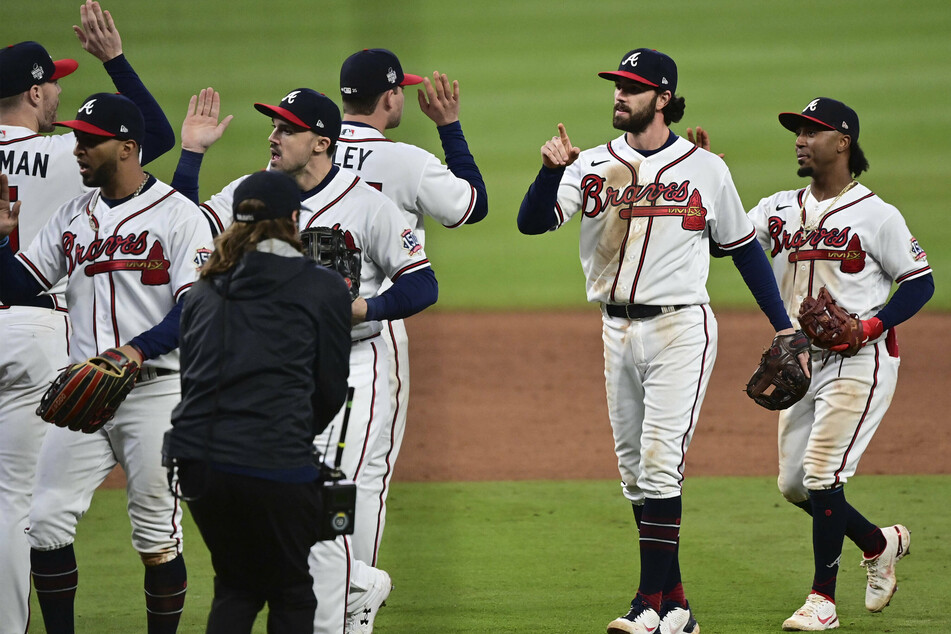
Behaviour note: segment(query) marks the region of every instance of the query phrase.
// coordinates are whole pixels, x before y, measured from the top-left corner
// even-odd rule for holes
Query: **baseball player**
[[[854,179],[869,168],[859,144],[859,120],[856,112],[838,100],[822,97],[813,100],[799,113],[780,113],[779,122],[794,133],[799,176],[811,178],[808,187],[776,193],[762,200],[749,213],[760,246],[771,254],[772,266],[790,317],[795,320],[803,299],[826,287],[840,305],[861,319],[866,343],[855,356],[846,357],[820,350],[813,355],[811,387],[805,398],[779,415],[779,487],[785,498],[812,516],[815,571],[812,588],[804,605],[782,624],[785,631],[838,629],[835,602],[836,576],[845,535],[863,551],[862,565],[867,569],[866,608],[876,613],[887,605],[896,588],[895,563],[908,552],[910,533],[902,524],[879,529],[846,501],[843,484],[854,474],[894,395],[900,359],[895,327],[918,312],[933,294],[934,283],[926,255],[907,227],[899,211]],[[892,299],[888,299],[893,283],[900,284]]]
[[[765,257],[758,245],[727,168],[721,159],[674,134],[667,126],[682,119],[685,98],[676,96],[677,68],[670,56],[644,47],[624,54],[617,70],[598,74],[615,84],[613,125],[624,133],[614,140],[584,152],[573,146],[562,123],[558,134],[541,148],[543,167],[522,202],[517,221],[521,233],[541,234],[561,227],[574,216],[581,216],[580,251],[589,301],[599,303],[602,311],[607,401],[624,495],[632,505],[640,536],[640,582],[629,612],[609,624],[608,633],[697,633],[699,629],[681,584],[678,550],[685,458],[716,356],[717,325],[705,287],[711,242],[730,254],[748,286],[779,335],[793,332]]]
[[[67,359],[67,325],[64,283],[59,281],[50,292],[31,298],[26,306],[10,306],[0,299],[0,332],[6,333],[0,356],[0,550],[0,634],[22,634],[28,625],[30,580],[29,546],[24,535],[40,445],[49,426],[34,414],[44,390]],[[74,134],[45,135],[54,129],[60,92],[59,80],[75,71],[78,62],[68,59],[53,61],[45,49],[37,42],[23,42],[0,50],[0,172],[8,176],[10,197],[25,204],[16,229],[9,237],[9,249],[14,253],[28,245],[59,206],[85,191],[73,154]],[[175,135],[159,105],[153,99],[123,55],[121,39],[109,12],[102,10],[97,2],[88,2],[80,7],[81,27],[73,27],[82,46],[103,63],[117,89],[135,101],[145,117],[146,132],[142,147],[144,165],[174,146]]]
[[[342,229],[351,245],[362,251],[360,295],[352,304],[353,320],[349,383],[355,390],[341,467],[357,484],[356,523],[379,507],[365,472],[368,457],[385,427],[392,422],[389,358],[382,343],[382,320],[407,318],[437,301],[437,281],[414,230],[391,201],[351,172],[331,163],[341,124],[339,109],[328,97],[311,89],[301,88],[290,91],[278,105],[255,104],[256,109],[272,118],[273,130],[269,138],[271,157],[268,168],[294,176],[302,195],[301,229],[324,226]],[[318,603],[314,631],[321,633],[371,631],[377,610],[392,589],[388,573],[354,559],[350,538],[340,537],[333,541],[319,542],[312,551],[311,568]],[[222,135],[227,119],[218,124],[220,101],[212,89],[206,89],[194,99],[182,128],[183,154],[173,184],[182,190],[197,193],[197,168],[202,154]],[[211,223],[220,230],[231,225],[233,190],[247,177],[241,177],[201,205]],[[338,444],[343,411],[314,442],[324,453]],[[350,586],[360,588],[364,605],[347,607]],[[380,288],[386,278],[394,283],[383,293]]]
[[[459,120],[459,81],[449,82],[445,74],[433,73],[433,80],[404,72],[396,55],[385,49],[369,49],[354,53],[342,64],[340,82],[344,118],[334,157],[334,164],[353,171],[396,203],[413,229],[421,244],[425,246],[424,215],[450,229],[481,221],[488,212],[486,189],[480,172],[468,148]],[[371,515],[360,518],[352,541],[355,557],[375,566],[386,518],[385,501],[405,430],[409,393],[409,369],[408,338],[403,320],[385,321],[383,334],[392,362],[391,384],[393,420],[384,430],[366,465],[366,472],[373,486],[378,507]],[[437,126],[448,166],[444,166],[433,154],[416,146],[386,139],[384,131],[399,126],[403,113],[404,87],[421,83],[425,86],[418,94],[420,108]]]
[[[144,134],[144,119],[133,101],[119,95],[98,92],[87,99],[74,120],[55,123],[75,130],[75,154],[84,185],[93,189],[61,206],[28,247],[14,256],[8,247],[0,249],[3,298],[12,303],[27,302],[65,276],[71,326],[69,360],[78,363],[114,346],[144,366],[136,386],[111,422],[95,433],[84,434],[57,427],[50,428],[41,447],[28,531],[34,580],[47,632],[72,632],[77,570],[72,546],[78,522],[88,508],[94,491],[118,462],[127,474],[128,507],[134,545],[144,564],[149,633],[175,632],[184,602],[186,574],[182,555],[181,508],[169,492],[160,459],[162,436],[170,426],[170,412],[180,397],[177,348],[180,299],[197,278],[197,270],[210,252],[211,234],[195,205],[141,169],[139,153]],[[16,227],[20,201],[10,208],[7,186],[0,213],[0,236],[7,237]]]

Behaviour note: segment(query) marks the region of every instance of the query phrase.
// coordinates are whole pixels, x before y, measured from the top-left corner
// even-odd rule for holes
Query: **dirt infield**
[[[425,313],[409,319],[412,394],[407,432],[394,476],[397,481],[432,481],[618,478],[604,395],[600,313],[595,309],[570,312],[496,313]],[[687,475],[770,475],[776,472],[776,415],[756,406],[742,391],[772,333],[761,313],[719,313],[719,348],[714,372],[687,460]],[[859,474],[951,473],[951,426],[946,424],[951,370],[951,345],[946,338],[934,340],[933,333],[951,332],[951,315],[924,313],[898,329],[902,363],[895,399],[859,468]],[[107,481],[106,486],[125,486],[118,469]]]
[[[605,401],[599,311],[593,310],[557,313],[425,313],[409,319],[412,385],[407,433],[394,477],[402,481],[617,478],[617,471]],[[768,475],[776,473],[776,415],[756,406],[742,391],[772,333],[761,313],[719,313],[719,349],[714,372],[687,460],[687,475]],[[948,332],[951,315],[924,313],[897,329],[902,361],[896,396],[859,469],[859,474],[951,473],[951,427],[946,424],[951,346],[946,338],[934,340],[933,333]]]

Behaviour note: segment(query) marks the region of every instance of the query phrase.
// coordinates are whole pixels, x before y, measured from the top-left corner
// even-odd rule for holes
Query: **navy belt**
[[[605,311],[609,316],[617,318],[638,319],[644,319],[654,317],[664,313],[674,312],[688,305],[663,306],[632,304],[621,305],[609,304],[605,304]]]

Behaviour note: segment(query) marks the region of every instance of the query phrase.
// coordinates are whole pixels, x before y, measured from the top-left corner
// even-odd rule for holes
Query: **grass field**
[[[614,482],[604,481],[396,484],[390,497],[390,517],[380,565],[393,572],[395,589],[377,621],[378,634],[537,632],[571,634],[602,631],[607,622],[623,612],[638,581],[632,514]],[[808,516],[783,501],[772,478],[693,478],[685,488],[681,555],[686,591],[704,632],[721,634],[772,633],[802,603],[811,583],[812,562]],[[891,606],[879,615],[864,610],[864,570],[858,566],[860,552],[847,540],[838,579],[838,612],[845,631],[864,634],[894,632],[947,633],[948,586],[942,581],[951,550],[947,537],[951,511],[938,501],[951,497],[951,476],[871,476],[855,478],[848,490],[850,502],[880,524],[905,523],[912,531],[911,555],[898,564],[900,588]],[[122,490],[99,490],[75,542],[80,568],[80,586],[77,602],[77,633],[143,632],[142,568],[130,544]],[[189,592],[180,633],[202,632],[211,596],[211,570],[207,553],[189,517],[185,523]],[[35,603],[35,632],[44,632]],[[255,632],[265,631],[260,617]]]
[[[743,201],[750,207],[762,196],[805,184],[795,174],[793,139],[776,121],[777,112],[800,109],[816,95],[837,97],[856,107],[862,122],[862,143],[872,167],[861,180],[902,210],[936,272],[937,293],[929,308],[951,310],[951,288],[943,276],[951,260],[951,225],[940,221],[951,190],[945,171],[951,111],[945,104],[951,89],[951,9],[946,0],[928,0],[907,4],[884,0],[804,1],[783,4],[745,0],[699,0],[659,3],[607,0],[595,3],[487,0],[465,3],[431,0],[342,2],[291,0],[253,1],[114,0],[105,4],[115,15],[128,56],[178,129],[189,95],[210,84],[222,91],[226,111],[237,116],[227,135],[209,155],[202,172],[202,191],[210,196],[233,178],[266,165],[269,121],[251,108],[254,101],[274,103],[291,89],[305,85],[338,97],[339,65],[347,55],[363,47],[385,46],[398,52],[407,71],[423,75],[437,69],[462,82],[462,122],[472,150],[484,174],[490,198],[489,219],[462,231],[430,230],[427,247],[441,284],[439,309],[574,306],[585,302],[577,249],[577,224],[541,238],[519,236],[514,224],[519,203],[540,165],[538,149],[563,121],[577,146],[591,147],[616,136],[610,125],[612,87],[595,73],[615,68],[623,52],[646,45],[670,53],[679,65],[679,92],[687,98],[686,118],[674,131],[699,124],[711,130],[715,150],[725,152]],[[79,48],[69,26],[78,22],[78,1],[38,0],[4,3],[0,43],[39,39],[55,57],[75,56],[82,64],[76,75],[65,80],[61,115],[69,115],[89,93],[112,88],[99,64]],[[709,286],[716,306],[754,306],[731,262],[716,261]],[[434,125],[419,112],[410,90],[404,121],[392,135],[441,153]],[[151,168],[159,176],[170,180],[178,154],[172,151]]]

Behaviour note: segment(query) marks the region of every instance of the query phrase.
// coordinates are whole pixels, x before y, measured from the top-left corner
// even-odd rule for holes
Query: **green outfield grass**
[[[632,515],[614,481],[560,481],[423,484],[398,483],[393,487],[381,565],[393,575],[395,589],[376,622],[378,634],[537,632],[570,634],[604,631],[605,624],[623,612],[637,584],[638,567]],[[773,478],[704,478],[686,480],[680,556],[687,595],[704,632],[738,634],[779,631],[782,621],[801,605],[811,584],[812,562],[809,517],[781,499]],[[857,478],[847,487],[850,502],[878,524],[905,523],[912,532],[911,555],[898,564],[900,591],[881,615],[864,610],[864,570],[858,566],[861,553],[847,540],[838,579],[838,609],[844,632],[871,634],[891,632],[947,633],[946,603],[951,591],[943,581],[951,549],[947,536],[951,512],[940,500],[951,497],[951,476],[870,476]],[[102,633],[144,631],[141,564],[130,546],[123,490],[99,490],[89,513],[81,522],[76,545],[81,584],[77,600],[77,632]],[[189,569],[189,592],[180,633],[202,632],[211,598],[212,576],[208,555],[190,518],[186,518],[186,558]],[[45,632],[34,600],[34,632]],[[254,632],[265,632],[262,617]]]
[[[253,101],[277,102],[289,89],[308,85],[338,98],[339,63],[349,54],[363,47],[386,46],[398,52],[408,72],[426,74],[438,69],[462,81],[463,127],[488,186],[491,216],[481,224],[461,231],[430,230],[427,248],[440,281],[440,309],[575,306],[584,303],[583,280],[577,258],[577,223],[547,237],[522,237],[514,227],[518,204],[540,165],[538,148],[563,121],[576,145],[589,148],[616,136],[610,125],[611,85],[595,76],[597,71],[613,69],[626,50],[645,45],[670,53],[679,64],[680,92],[687,100],[686,118],[674,131],[699,124],[712,131],[714,150],[725,153],[746,206],[766,195],[805,184],[796,175],[792,136],[776,122],[777,112],[802,108],[814,96],[835,96],[855,106],[862,120],[862,143],[872,167],[862,181],[902,210],[936,270],[937,293],[929,308],[951,310],[951,288],[944,274],[951,262],[951,225],[942,222],[951,192],[946,174],[951,80],[951,6],[944,0],[897,3],[884,0],[805,1],[784,3],[737,0],[652,3],[627,0],[605,0],[595,3],[487,0],[465,3],[438,0],[395,2],[230,1],[115,0],[104,5],[115,13],[131,61],[157,96],[177,131],[189,95],[210,84],[222,91],[226,112],[237,115],[230,131],[208,157],[202,173],[203,194],[212,194],[233,178],[266,165],[269,122],[252,108]],[[83,63],[75,76],[65,79],[62,114],[69,116],[87,94],[112,87],[100,66],[77,46],[69,26],[78,22],[78,1],[6,2],[0,27],[0,44],[37,38],[57,57],[74,56]],[[709,288],[717,306],[755,306],[730,262],[714,261]],[[441,156],[436,131],[414,104],[415,90],[409,90],[403,125],[391,136],[429,148]],[[178,156],[174,151],[151,168],[161,178],[170,179]]]

